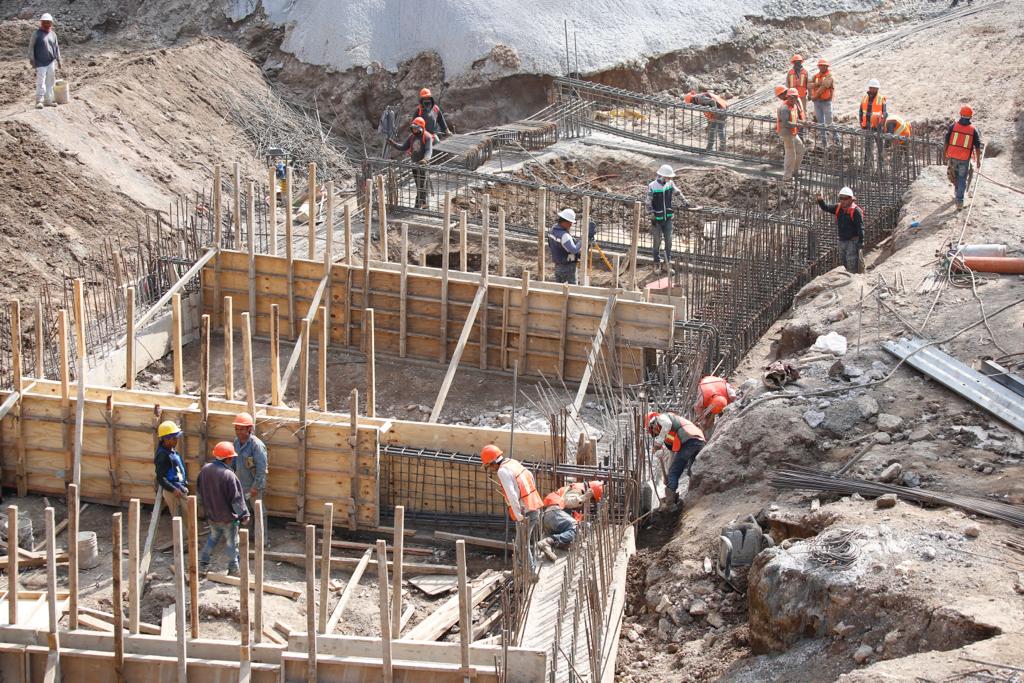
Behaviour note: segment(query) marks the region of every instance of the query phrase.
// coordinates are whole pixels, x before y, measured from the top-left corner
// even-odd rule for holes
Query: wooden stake
[[[485,194],[483,198],[483,205],[481,227],[481,283],[486,287],[489,280],[489,247],[490,237],[489,233],[490,227],[490,196]],[[478,340],[479,352],[479,369],[487,370],[488,364],[488,295],[485,293],[483,304],[479,316],[480,320]]]
[[[271,309],[270,334],[270,356],[271,378],[271,404],[275,406],[281,406],[280,347],[280,327],[279,304],[272,304]]]
[[[68,551],[69,611],[68,623],[71,630],[78,629],[79,575],[79,565],[78,538],[80,522],[80,511],[79,488],[75,483],[67,486],[67,501],[68,523],[67,533],[68,543]]]
[[[198,588],[199,584],[198,567],[198,532],[197,499],[196,495],[189,495],[186,500],[186,520],[188,551],[188,574],[190,598],[189,600],[191,633],[193,639],[200,637],[199,601]]]
[[[53,507],[46,507],[44,511],[47,561],[47,594],[48,616],[48,637],[49,651],[44,681],[61,681],[58,626],[59,616],[57,605],[56,584],[57,576],[54,513]]]
[[[129,626],[129,632],[133,635],[137,635],[140,631],[139,578],[139,550],[141,511],[141,507],[139,498],[132,498],[129,504],[128,544],[129,564],[128,608]]]
[[[459,267],[461,272],[467,272],[468,268],[468,239],[467,234],[468,216],[466,210],[461,210],[459,217],[460,261]]]
[[[255,316],[256,308],[256,274],[255,251],[255,197],[254,182],[249,180],[247,186],[247,230],[248,296],[248,311]]]
[[[250,579],[249,574],[249,533],[248,528],[239,528],[239,603],[240,625],[240,664],[247,668],[251,660],[251,622],[249,608]]]
[[[126,353],[126,380],[125,385],[126,389],[130,390],[134,389],[136,373],[135,356],[135,334],[134,330],[135,308],[135,287],[128,287],[126,294],[126,328],[127,332]]]
[[[232,218],[234,246],[237,250],[241,235],[241,223],[242,219],[241,214],[241,178],[240,163],[235,161],[232,182],[233,204],[233,211]]]
[[[58,312],[58,332],[61,391],[62,406],[66,408],[70,405],[70,372],[68,334],[68,322],[67,311],[61,308]]]
[[[225,398],[230,401],[234,401],[233,366],[233,301],[231,296],[225,296],[223,301],[224,321],[223,319],[224,353],[224,376]]]
[[[122,512],[112,513],[112,548],[111,552],[112,564],[111,607],[113,615],[114,643],[114,659],[115,677],[118,682],[125,680],[123,674],[124,652],[124,633],[122,595],[123,570],[122,565],[123,558],[122,551],[123,546],[122,537]]]
[[[546,222],[547,218],[547,193],[546,188],[542,187],[538,189],[537,220],[537,229],[538,233],[537,250],[537,279],[542,282],[545,280],[545,253],[547,237],[546,238],[547,228]]]
[[[520,324],[518,346],[520,372],[525,372],[527,368],[527,349],[528,321],[530,277],[529,271],[523,271],[520,307]]]
[[[307,683],[317,683],[317,633],[316,629],[317,607],[315,591],[316,585],[315,536],[315,525],[305,525],[305,539],[306,605],[307,662]]]
[[[634,202],[633,223],[629,256],[629,289],[635,291],[637,288],[637,258],[642,211],[640,201]]]
[[[243,346],[243,359],[245,376],[247,409],[250,415],[255,415],[255,392],[253,362],[252,341],[250,318],[250,314],[247,310],[246,312],[241,313],[241,330]]]
[[[310,162],[308,168],[307,200],[308,202],[308,260],[315,260],[316,254],[316,226],[318,218],[318,209],[317,170],[315,162]]]
[[[350,420],[348,441],[351,451],[350,455],[354,464],[354,474],[351,479],[350,490],[350,495],[352,499],[352,508],[349,520],[349,528],[354,531],[358,526],[358,518],[360,494],[360,474],[358,440],[358,425],[359,403],[358,389],[353,388],[350,393],[350,401],[349,412]]]
[[[364,313],[365,327],[364,327],[366,350],[367,378],[366,401],[366,412],[368,417],[376,417],[376,384],[375,361],[375,335],[374,308],[367,308]]]
[[[329,329],[329,322],[327,316],[327,308],[323,306],[319,307],[320,329],[320,336],[318,346],[318,407],[320,411],[327,412],[327,356]]]
[[[389,263],[388,232],[386,198],[384,191],[384,175],[379,175],[376,180],[378,208],[379,230],[381,261]]]
[[[394,509],[393,572],[391,616],[392,634],[392,639],[399,639],[401,631],[402,599],[402,564],[404,552],[404,506],[398,505]]]
[[[177,675],[177,683],[188,683],[187,678],[186,624],[185,609],[184,547],[181,517],[172,517],[172,535],[174,546],[174,582],[176,601],[174,606],[175,612]]]
[[[264,626],[263,607],[264,561],[265,531],[263,513],[263,500],[254,500],[255,528],[255,545],[254,568],[255,595],[254,600],[255,621],[254,625],[255,643],[262,643]]]
[[[201,318],[200,333],[200,359],[199,378],[200,400],[200,410],[202,426],[202,439],[200,461],[204,461],[206,452],[206,423],[208,418],[209,408],[210,344],[210,332],[211,320],[209,314],[203,314]]]
[[[504,207],[499,207],[498,212],[498,253],[499,257],[498,266],[498,275],[502,277],[506,277],[506,258],[505,235],[505,229],[506,217]]]
[[[347,202],[344,207],[343,222],[344,241],[345,259],[345,263],[348,267],[352,265],[352,228],[351,205]]]
[[[278,198],[277,185],[276,168],[272,163],[268,170],[269,186],[268,220],[270,236],[270,253],[274,256],[278,256],[277,202]]]
[[[323,319],[323,323],[326,327],[325,348],[329,345],[331,340],[333,296],[332,292],[334,256],[333,251],[334,222],[333,218],[334,212],[334,180],[326,183],[326,189],[325,242],[323,262],[324,266],[324,276],[327,282],[323,297],[326,308],[326,315]]]
[[[288,306],[288,333],[290,338],[295,338],[297,321],[295,316],[294,291],[294,256],[293,233],[293,175],[292,168],[290,164],[286,169],[286,198],[285,231],[288,286],[287,290]]]
[[[407,354],[408,310],[407,298],[408,294],[408,224],[403,222],[401,226],[401,250],[400,259],[401,267],[399,301],[400,310],[399,353],[399,358],[405,358]]]
[[[333,528],[333,504],[329,502],[324,504],[324,517],[321,546],[321,561],[320,588],[318,608],[319,629],[316,633],[325,634],[328,616],[327,610],[330,598],[330,576],[331,544]]]
[[[10,324],[11,336],[11,350],[13,391],[21,393],[24,387],[24,376],[22,362],[22,345],[20,311],[20,304],[18,300],[12,300],[9,305]]]
[[[613,283],[612,285],[615,290],[620,288],[621,255],[617,253],[612,255],[613,263]]]
[[[223,245],[222,206],[222,169],[219,163],[214,166],[212,197],[211,222],[214,235],[213,249],[219,253]],[[215,261],[214,292],[215,325],[221,322],[216,318],[219,314],[215,303],[221,301],[221,295],[220,284],[221,262],[218,257]]]
[[[17,505],[8,505],[7,514],[8,523],[7,528],[8,562],[7,570],[8,580],[7,590],[8,612],[8,625],[14,625],[18,624],[19,558],[19,530],[18,509]]]
[[[172,298],[172,342],[173,364],[174,392],[177,396],[183,394],[183,366],[182,343],[181,297],[179,293],[175,293]]]
[[[470,664],[470,647],[472,635],[471,620],[471,602],[467,580],[466,549],[465,541],[457,540],[456,545],[458,577],[460,648],[460,659],[462,670],[468,671]]]
[[[379,606],[381,625],[382,657],[382,680],[386,683],[393,683],[392,659],[391,630],[388,594],[388,582],[386,542],[380,538],[377,542],[377,555],[379,596]]]
[[[310,322],[308,318],[303,318],[301,323],[300,352],[299,403],[299,431],[297,435],[299,439],[297,467],[299,471],[299,488],[297,498],[297,518],[302,522],[305,517],[307,478],[306,480],[306,438],[307,416],[309,397],[309,340]]]
[[[35,309],[35,318],[34,322],[35,332],[35,368],[35,377],[39,379],[45,379],[44,358],[44,351],[46,342],[43,325],[43,317],[42,300],[36,302]]]
[[[10,303],[10,318],[12,374],[12,388],[14,394],[20,396],[24,390],[24,381],[22,361],[22,346],[20,314],[20,303],[13,299]],[[22,402],[19,397],[12,408],[14,420],[15,442],[17,454],[16,472],[17,490],[19,497],[27,495],[28,491],[27,455],[25,439],[25,426],[21,418],[22,408]],[[75,453],[81,452],[79,447]]]
[[[81,483],[81,457],[83,445],[84,423],[85,389],[87,374],[85,322],[85,309],[83,283],[81,279],[75,279],[73,284],[77,359],[76,367],[78,376],[75,428],[73,446],[74,450],[72,466],[72,482],[78,487]]]
[[[583,206],[582,227],[580,231],[581,239],[581,249],[580,254],[582,258],[581,269],[581,284],[588,287],[590,283],[590,243],[589,236],[590,214],[591,204],[589,195],[583,196]]]

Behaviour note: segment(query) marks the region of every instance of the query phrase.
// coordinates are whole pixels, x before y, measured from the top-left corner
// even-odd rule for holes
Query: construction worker
[[[428,164],[433,154],[433,136],[427,131],[425,120],[421,117],[416,117],[411,122],[409,127],[410,133],[405,142],[400,144],[389,138],[387,143],[399,151],[406,152],[412,162],[420,167]],[[425,168],[413,168],[413,175],[417,191],[415,203],[415,209],[426,208],[427,204],[427,178]]]
[[[876,142],[879,142],[878,153],[880,163],[882,149],[878,136],[884,129],[888,114],[886,106],[886,98],[879,94],[880,82],[876,79],[870,79],[867,84],[867,91],[861,102],[858,112],[858,120],[861,129],[865,131],[864,164],[867,165],[871,164]]]
[[[532,538],[540,520],[540,512],[544,504],[538,492],[533,474],[518,461],[509,458],[505,458],[501,449],[494,445],[487,445],[482,449],[480,454],[482,465],[489,474],[496,474],[501,485],[503,495],[508,506],[509,516],[517,524],[517,533],[527,533],[527,553],[532,576],[537,577],[537,568],[532,549]]]
[[[577,220],[575,211],[570,208],[565,208],[558,213],[556,222],[549,231],[547,237],[549,249],[555,268],[555,280],[559,283],[577,284],[576,271],[576,265],[580,258],[581,244],[571,235],[571,231]]]
[[[981,151],[983,146],[979,130],[972,125],[973,109],[965,104],[959,111],[960,118],[956,122],[949,124],[945,137],[945,155],[948,161],[948,175],[955,188],[955,200],[958,212],[963,209],[965,193],[969,183],[970,161],[972,154],[975,160],[975,167],[980,171],[982,163]]]
[[[678,488],[679,480],[683,472],[692,469],[692,465],[700,451],[705,446],[705,437],[703,431],[692,422],[671,412],[649,412],[645,418],[647,432],[654,438],[656,456],[663,458],[671,455],[671,461],[668,469],[666,481],[666,497],[664,504],[668,507],[673,507],[679,504]]]
[[[725,99],[712,92],[708,91],[698,94],[694,91],[690,91],[684,98],[685,103],[719,110],[717,112],[711,111],[703,112],[708,121],[706,151],[712,151],[717,137],[719,151],[724,151],[726,143],[726,115],[725,110],[729,107]]]
[[[653,253],[654,269],[672,275],[672,240],[673,196],[677,191],[672,180],[676,175],[673,168],[668,164],[663,164],[658,170],[655,178],[648,186],[646,206],[651,216],[651,231],[653,243]],[[680,192],[679,195],[681,208],[691,208],[690,204]],[[660,259],[660,248],[663,239],[665,246],[665,262],[663,266]]]
[[[833,115],[832,102],[834,94],[834,81],[828,60],[823,58],[818,61],[818,70],[811,80],[810,97],[814,106],[814,116],[817,123],[824,126],[831,126],[833,122]],[[828,146],[828,133],[823,133],[820,138],[821,145]],[[835,143],[839,144],[839,136],[838,131],[833,131],[833,139]]]
[[[797,88],[789,88],[786,93],[786,100],[777,110],[776,130],[783,144],[784,150],[784,171],[783,182],[788,182],[792,180],[798,170],[805,152],[805,148],[800,136],[801,129],[806,116],[800,105],[799,94]]]
[[[243,412],[236,415],[233,424],[236,435],[233,444],[237,456],[234,462],[234,470],[240,481],[247,507],[251,512],[255,512],[254,501],[264,499],[268,466],[268,458],[266,446],[254,433],[254,418],[248,413]],[[264,506],[263,513],[264,544],[268,544],[266,510]]]
[[[173,421],[163,421],[157,428],[158,444],[154,458],[156,478],[161,490],[163,500],[172,518],[180,515],[181,503],[189,494],[186,472],[181,455],[177,452],[177,448],[182,432],[181,428]]]
[[[823,194],[818,193],[817,198],[818,207],[822,210],[835,216],[839,242],[839,252],[842,263],[849,273],[858,273],[860,268],[860,255],[863,244],[864,235],[863,228],[863,211],[854,203],[855,197],[851,187],[843,187],[839,192],[837,204],[831,205],[825,203]]]
[[[702,377],[698,385],[698,395],[693,407],[693,412],[705,434],[713,428],[716,416],[722,413],[726,406],[735,401],[738,397],[736,390],[727,380],[713,375]]]
[[[899,116],[889,115],[883,125],[882,132],[888,135],[895,136],[896,140],[885,140],[886,146],[891,148],[893,156],[900,155],[906,155],[908,151],[908,143],[912,134],[912,127],[910,123]]]
[[[561,487],[545,496],[542,520],[544,537],[538,543],[538,548],[551,562],[556,560],[553,548],[566,549],[575,539],[579,523],[583,518],[582,510],[587,500],[600,501],[603,495],[603,483],[598,480],[588,482],[578,482]]]
[[[416,117],[424,119],[426,130],[434,136],[436,141],[444,137],[450,136],[452,133],[448,126],[443,113],[435,101],[429,88],[422,88],[419,93],[419,102],[416,113]]]
[[[62,67],[59,44],[56,33],[53,29],[53,18],[51,14],[45,12],[40,18],[39,28],[34,31],[31,37],[29,47],[29,60],[36,73],[36,108],[41,109],[45,106],[56,106],[54,91],[56,67]]]
[[[806,112],[807,97],[808,89],[808,73],[803,67],[803,56],[795,53],[791,59],[792,68],[787,72],[786,83],[787,88],[796,88],[798,95],[802,109]]]
[[[209,536],[199,558],[199,574],[204,577],[208,573],[211,556],[223,537],[227,545],[229,575],[237,575],[239,566],[238,541],[238,531],[241,524],[248,524],[250,518],[240,482],[233,469],[233,463],[236,453],[231,442],[223,441],[216,444],[213,450],[214,460],[204,465],[199,474],[197,482],[198,493],[204,508],[210,529]]]

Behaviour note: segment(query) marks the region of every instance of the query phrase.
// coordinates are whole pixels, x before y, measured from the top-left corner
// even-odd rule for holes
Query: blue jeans
[[[566,264],[555,264],[555,282],[560,283],[577,284],[577,267],[576,262],[571,262]]]
[[[957,204],[963,205],[965,196],[970,168],[970,160],[960,160],[952,159],[951,162],[953,169],[955,180],[955,197]]]
[[[683,443],[679,451],[674,454],[668,473],[667,487],[667,491],[674,492],[677,490],[682,473],[686,470],[691,467],[701,449],[705,446],[705,441],[697,438],[691,438]]]
[[[854,239],[849,240],[839,240],[839,253],[842,263],[847,271],[851,273],[859,273],[859,250],[861,246],[860,240]]]
[[[543,512],[543,528],[546,535],[550,537],[553,544],[563,548],[568,547],[576,537],[578,526],[576,519],[569,513],[555,506],[551,506]]]
[[[540,521],[540,510],[534,510],[524,513],[525,523],[525,531],[527,534],[527,554],[531,573],[537,574],[537,567],[533,549],[533,543],[536,529],[539,525]]]
[[[815,118],[818,123],[825,126],[833,126],[833,112],[831,100],[813,100]],[[820,141],[824,147],[828,145],[828,132],[821,132]],[[839,136],[838,131],[833,130],[832,136],[835,143],[839,145]]]
[[[226,539],[229,560],[228,571],[238,570],[240,560],[238,551],[239,525],[237,521],[224,524],[208,521],[210,529],[209,537],[200,555],[199,565],[203,568],[208,568],[212,554],[219,544],[222,538]]]
[[[672,219],[669,218],[663,221],[659,221],[652,219],[651,226],[651,231],[653,242],[653,260],[656,265],[660,262],[660,250],[662,241],[664,238],[665,248],[665,259],[666,263],[671,263],[672,229]]]
[[[709,121],[707,136],[706,150],[710,151],[714,148],[716,135],[718,140],[718,147],[719,151],[724,151],[726,143],[726,123],[724,119],[722,120],[713,120]]]

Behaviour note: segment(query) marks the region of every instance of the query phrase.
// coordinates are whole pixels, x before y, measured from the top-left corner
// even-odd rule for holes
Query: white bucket
[[[54,88],[54,98],[57,104],[63,105],[68,104],[70,97],[70,90],[68,81],[64,79],[59,79],[55,81]]]
[[[99,563],[96,532],[90,531],[85,531],[78,534],[78,559],[79,567],[83,569],[91,569],[96,567]]]
[[[1006,244],[981,244],[977,245],[963,245],[961,248],[961,255],[965,257],[1005,257],[1007,249]]]

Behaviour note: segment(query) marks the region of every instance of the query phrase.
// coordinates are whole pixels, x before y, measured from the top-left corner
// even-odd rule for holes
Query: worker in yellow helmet
[[[177,448],[182,432],[181,428],[173,421],[164,421],[159,425],[157,430],[158,444],[154,457],[156,480],[161,489],[163,499],[172,517],[179,516],[181,508],[181,501],[189,495],[188,482],[182,458]]]

